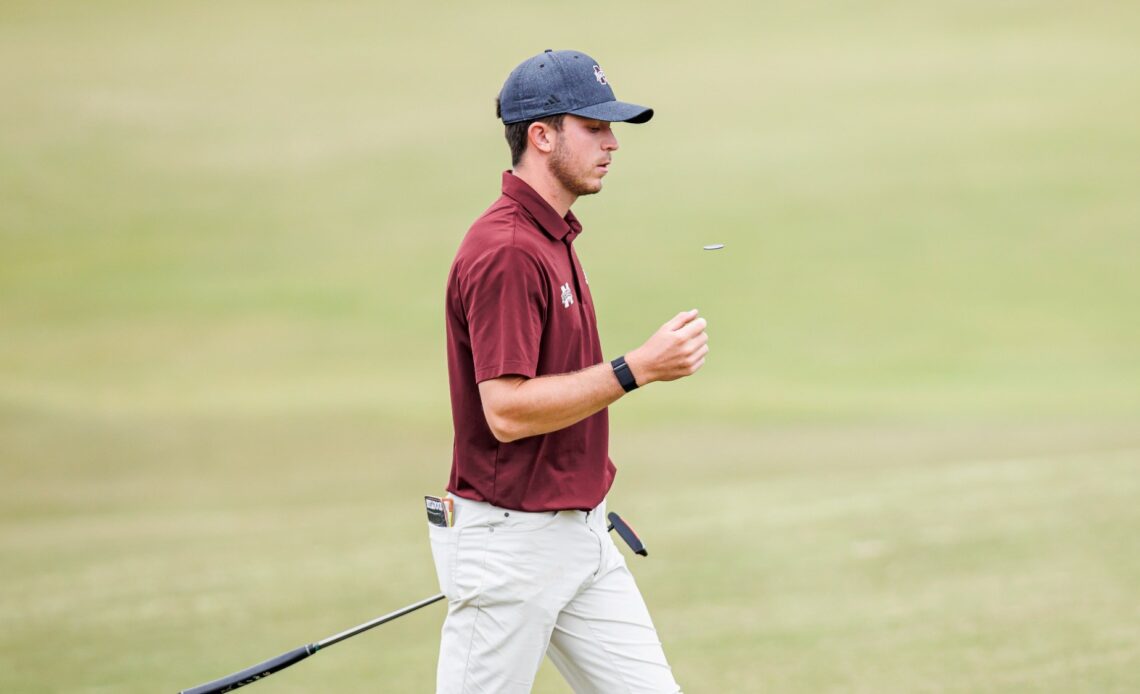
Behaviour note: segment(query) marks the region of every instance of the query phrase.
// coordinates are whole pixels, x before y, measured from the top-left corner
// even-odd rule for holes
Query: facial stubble
[[[567,191],[576,196],[592,195],[600,192],[602,185],[600,180],[594,182],[582,175],[578,175],[572,168],[572,160],[566,147],[560,137],[556,142],[551,156],[548,160],[548,166],[551,173],[563,186]]]

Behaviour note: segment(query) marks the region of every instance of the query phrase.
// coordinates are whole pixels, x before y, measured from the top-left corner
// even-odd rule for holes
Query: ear
[[[554,146],[554,138],[557,137],[553,128],[548,124],[540,122],[534,122],[528,127],[527,134],[530,147],[540,152],[547,154],[552,153]]]

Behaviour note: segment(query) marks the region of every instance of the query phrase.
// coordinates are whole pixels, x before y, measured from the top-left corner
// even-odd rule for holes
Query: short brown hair
[[[517,166],[527,146],[528,137],[527,133],[530,125],[536,122],[541,122],[549,125],[557,131],[561,131],[565,114],[556,114],[541,118],[504,125],[505,136],[511,153],[512,167]],[[502,119],[500,99],[496,96],[496,117]]]

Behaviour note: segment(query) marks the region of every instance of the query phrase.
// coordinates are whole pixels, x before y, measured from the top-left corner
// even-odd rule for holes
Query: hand
[[[680,313],[665,324],[641,346],[625,355],[627,363],[639,386],[656,381],[671,381],[691,375],[703,366],[708,350],[707,320],[698,317],[698,311],[694,309]]]

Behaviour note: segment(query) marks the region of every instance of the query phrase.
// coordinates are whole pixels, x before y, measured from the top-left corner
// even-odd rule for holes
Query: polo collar
[[[573,241],[582,231],[582,226],[572,211],[568,211],[565,217],[559,217],[556,211],[527,183],[507,170],[502,175],[502,193],[519,203],[536,221],[541,230],[553,240]]]

